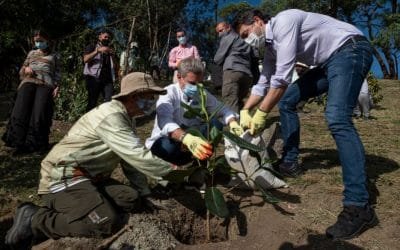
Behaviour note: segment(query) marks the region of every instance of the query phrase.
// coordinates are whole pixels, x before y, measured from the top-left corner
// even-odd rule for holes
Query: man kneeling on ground
[[[184,117],[185,109],[181,106],[181,102],[186,104],[194,108],[198,108],[200,104],[200,99],[196,84],[202,81],[204,72],[204,67],[199,59],[191,58],[181,59],[177,74],[178,82],[170,85],[166,87],[167,94],[159,97],[156,107],[156,117],[154,126],[151,137],[146,140],[146,147],[150,149],[153,154],[167,161],[177,165],[184,165],[193,161],[193,156],[198,159],[203,160],[209,158],[212,154],[212,145],[208,142],[199,137],[186,132],[188,128],[197,128],[205,137],[207,132],[206,126],[197,118],[193,118],[189,119]],[[217,117],[223,117],[224,123],[229,125],[231,132],[239,135],[244,132],[236,120],[238,115],[225,106],[218,111]],[[206,108],[209,113],[213,112],[222,104],[210,93],[206,91],[207,98],[206,103]],[[216,118],[211,125],[216,127],[221,130],[223,126]]]
[[[42,208],[30,203],[21,204],[17,209],[13,225],[6,235],[6,244],[21,249],[30,245],[32,239],[46,237],[57,239],[61,237],[102,237],[112,234],[122,226],[123,222],[121,214],[129,212],[136,208],[140,200],[139,198],[150,194],[146,177],[155,180],[159,180],[171,170],[171,164],[156,157],[142,145],[135,131],[134,116],[142,114],[141,106],[144,111],[147,107],[139,104],[149,99],[153,99],[155,94],[161,94],[166,91],[156,86],[150,76],[136,71],[124,77],[121,83],[121,92],[113,97],[112,101],[103,104],[87,113],[78,120],[68,133],[50,152],[41,164],[41,176],[38,192],[45,204]],[[124,173],[131,183],[133,187],[124,185],[109,177],[116,167],[120,162]]]

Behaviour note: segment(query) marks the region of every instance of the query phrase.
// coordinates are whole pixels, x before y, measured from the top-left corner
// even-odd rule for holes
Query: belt
[[[340,51],[345,47],[352,44],[355,44],[360,41],[368,41],[366,37],[361,35],[355,35],[346,40],[344,44],[341,46],[335,51],[330,55],[330,58],[334,56],[334,55]]]
[[[355,44],[360,41],[368,41],[366,37],[361,35],[357,35],[350,37],[341,47],[341,48],[351,44]]]

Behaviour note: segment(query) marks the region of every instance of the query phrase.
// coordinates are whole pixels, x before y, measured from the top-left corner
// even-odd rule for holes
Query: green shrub
[[[376,105],[383,100],[383,96],[380,94],[381,88],[381,87],[377,78],[370,72],[368,73],[367,79],[369,87],[369,92],[372,98],[374,105]]]

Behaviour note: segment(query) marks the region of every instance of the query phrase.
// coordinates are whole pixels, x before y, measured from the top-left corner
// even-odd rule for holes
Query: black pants
[[[61,237],[102,237],[110,235],[119,229],[124,223],[124,215],[128,212],[137,209],[140,204],[138,192],[129,186],[124,185],[113,179],[109,179],[95,184],[90,181],[85,181],[54,194],[43,195],[42,198],[45,202],[45,206],[39,209],[32,218],[32,228],[36,237],[40,236],[43,234],[50,238],[57,239]]]
[[[86,82],[86,87],[88,92],[88,96],[87,111],[91,110],[92,109],[97,106],[99,96],[100,96],[101,93],[104,99],[104,103],[110,101],[113,94],[113,84],[111,80],[110,81],[106,81],[90,76],[85,76]]]
[[[30,151],[33,151],[48,147],[50,128],[52,123],[53,109],[54,104],[52,95],[53,91],[53,88],[45,85],[40,85],[33,83],[23,83],[18,90],[16,99],[6,131],[3,138],[7,146],[14,147],[18,149],[26,149]]]

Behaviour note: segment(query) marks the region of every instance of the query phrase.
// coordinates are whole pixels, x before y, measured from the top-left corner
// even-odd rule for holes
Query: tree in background
[[[61,87],[60,97],[56,99],[56,110],[55,118],[65,120],[75,120],[83,114],[84,110],[86,92],[82,74],[83,70],[82,54],[85,46],[97,39],[96,28],[105,27],[110,28],[115,36],[113,44],[117,49],[117,55],[127,44],[127,40],[133,16],[137,16],[138,21],[133,34],[141,46],[141,53],[146,54],[152,49],[160,50],[166,43],[171,24],[175,23],[186,3],[186,0],[174,1],[170,0],[164,1],[147,0],[123,1],[93,0],[73,1],[49,0],[26,1],[7,0],[0,2],[0,19],[2,24],[0,29],[0,57],[3,62],[0,66],[0,92],[9,91],[16,88],[19,84],[18,71],[26,55],[32,47],[31,41],[32,31],[40,27],[48,32],[53,39],[56,50],[61,56],[63,73]]]
[[[253,7],[249,4],[246,2],[242,2],[238,3],[232,3],[227,5],[219,10],[219,15],[223,20],[229,22],[227,23],[232,23],[232,22],[237,14],[240,12],[252,9]]]

